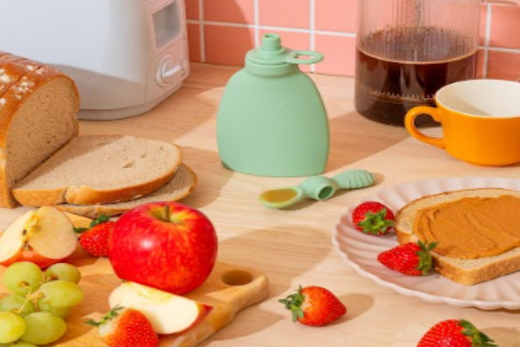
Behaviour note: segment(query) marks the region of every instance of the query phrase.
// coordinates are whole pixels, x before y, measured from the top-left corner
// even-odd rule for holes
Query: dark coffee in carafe
[[[382,123],[394,125],[403,125],[406,112],[417,105],[434,105],[434,94],[442,87],[451,83],[476,77],[477,54],[476,45],[467,37],[461,35],[452,30],[429,27],[402,27],[378,31],[358,40],[356,66],[356,110],[365,117]],[[434,124],[432,117],[422,116],[417,119],[417,126]]]

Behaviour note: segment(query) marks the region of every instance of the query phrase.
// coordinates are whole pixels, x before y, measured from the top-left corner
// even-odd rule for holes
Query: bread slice
[[[477,259],[458,259],[445,256],[432,252],[435,264],[435,269],[439,274],[448,278],[455,282],[466,285],[472,285],[498,278],[520,270],[520,247],[495,256]],[[520,191],[516,191],[496,188],[484,188],[480,189],[473,189],[454,191],[424,197],[414,201],[405,206],[397,213],[395,227],[399,243],[416,242],[418,237],[413,230],[414,223],[417,212],[423,208],[454,201],[470,197],[497,197],[505,195],[509,195],[520,198]]]
[[[0,97],[0,207],[14,208],[18,205],[11,193],[11,188],[74,137],[78,135],[78,122],[76,115],[79,108],[79,94],[73,81],[62,73],[48,66],[38,67],[27,60],[11,59],[11,62],[19,62],[20,68],[15,76],[14,70],[4,71],[4,81],[17,79],[16,83],[10,85]],[[18,75],[24,71],[28,71],[22,76]],[[13,75],[5,75],[10,71]]]
[[[12,191],[17,201],[23,205],[37,207],[47,205],[69,204],[82,205],[110,204],[128,201],[152,193],[170,181],[181,162],[181,150],[176,146],[165,142],[128,136],[112,135],[91,135],[76,137],[16,185]]]
[[[135,207],[146,203],[162,201],[178,201],[189,195],[195,189],[197,182],[197,176],[188,166],[181,164],[174,176],[167,184],[151,194],[137,199],[122,203],[101,205],[89,205],[87,206],[66,204],[54,206],[62,211],[95,219],[102,214],[112,216],[121,214]]]

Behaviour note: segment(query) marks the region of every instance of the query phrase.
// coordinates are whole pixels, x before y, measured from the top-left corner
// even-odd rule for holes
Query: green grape
[[[10,343],[15,341],[19,339],[23,335],[26,330],[26,325],[23,318],[11,312],[0,312],[0,343]]]
[[[20,338],[21,341],[37,345],[44,345],[52,343],[60,339],[65,333],[67,329],[67,326],[63,319],[49,312],[35,312],[25,317],[26,328],[25,332]]]
[[[56,281],[48,282],[42,285],[40,289],[39,293],[43,294],[42,297],[42,301],[52,306],[59,308],[63,308],[72,307],[78,305],[82,301],[84,297],[84,293],[82,289],[76,284],[69,281],[58,280]]]
[[[43,279],[43,275],[41,269],[33,263],[29,262],[18,262],[8,267],[5,271],[3,277],[3,283],[13,293],[21,295],[25,295],[29,293],[29,291],[33,292],[37,290],[41,284]]]
[[[72,265],[64,263],[59,263],[51,266],[45,272],[45,276],[46,280],[63,280],[70,281],[75,283],[79,283],[81,278],[81,273],[77,268]]]
[[[45,301],[41,299],[39,300],[38,301],[38,306],[41,311],[49,312],[61,318],[65,319],[69,314],[71,310],[71,308],[70,307],[64,308],[54,307],[45,302]]]
[[[21,342],[15,343],[17,344],[12,344],[11,347],[39,347],[31,343],[23,342],[19,341]]]
[[[30,301],[26,302],[26,298],[19,295],[13,294],[0,299],[0,311],[9,311],[14,313],[19,314],[23,317],[35,311],[34,304]],[[24,306],[23,313],[18,311]]]

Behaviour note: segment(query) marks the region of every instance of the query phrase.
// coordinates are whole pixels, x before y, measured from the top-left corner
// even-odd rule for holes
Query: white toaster
[[[151,109],[179,89],[189,73],[188,50],[185,7],[184,0],[0,0],[1,15],[0,26],[0,50],[19,55],[51,65],[66,73],[76,81],[81,97],[80,118],[104,120],[123,118],[141,114]]]

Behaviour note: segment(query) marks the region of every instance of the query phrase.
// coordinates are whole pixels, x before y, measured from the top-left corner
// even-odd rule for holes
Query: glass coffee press
[[[479,26],[482,0],[360,0],[356,50],[356,110],[366,118],[387,124],[403,126],[406,112],[417,105],[434,105],[433,97],[437,90],[446,85],[458,81],[476,78]],[[417,126],[436,124],[429,116],[422,116],[417,119]]]

